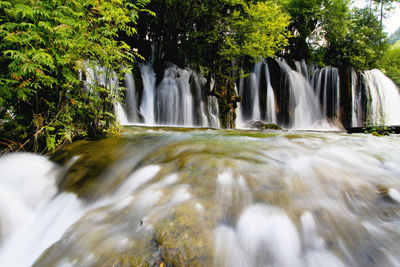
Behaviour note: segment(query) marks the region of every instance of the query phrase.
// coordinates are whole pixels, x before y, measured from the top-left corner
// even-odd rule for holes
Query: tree
[[[324,7],[325,0],[288,0],[284,2],[284,7],[291,17],[289,28],[293,35],[289,40],[289,45],[285,57],[288,58],[298,60],[311,60],[313,48],[309,43],[311,35],[317,31],[326,11]]]
[[[371,0],[376,6],[378,10],[379,8],[380,18],[380,26],[382,30],[383,28],[383,19],[385,16],[386,11],[392,9],[392,4],[395,2],[400,2],[400,0]]]
[[[0,59],[1,63],[0,76],[0,133],[2,144],[13,150],[25,149],[39,151],[50,151],[55,149],[57,145],[82,137],[97,138],[114,129],[115,119],[112,113],[113,104],[119,93],[92,83],[85,91],[82,81],[78,79],[84,60],[90,60],[107,68],[107,75],[111,75],[111,70],[121,70],[123,65],[131,63],[137,54],[129,45],[117,39],[119,31],[132,35],[136,30],[131,26],[148,0],[127,1],[123,0],[76,0],[72,1],[56,0],[49,1],[39,0],[15,0],[11,1],[0,1],[0,34],[2,41],[0,45]]]
[[[356,8],[346,15],[346,11],[328,24],[332,26],[327,27],[327,32],[326,36],[327,42],[326,47],[323,47],[324,63],[340,67],[351,66],[357,69],[362,70],[366,69],[377,68],[379,60],[387,48],[386,35],[382,30],[378,18],[371,12],[369,8]],[[343,23],[337,25],[337,20],[344,16]]]
[[[138,32],[141,43],[149,41],[154,45],[155,57],[155,64],[160,65],[162,60],[177,61],[182,64],[202,71],[207,77],[209,86],[212,80],[216,81],[214,87],[209,89],[208,93],[214,95],[218,98],[220,110],[220,120],[223,127],[232,127],[234,122],[234,110],[236,106],[236,102],[240,100],[236,95],[234,89],[234,82],[240,73],[238,69],[247,62],[253,62],[275,54],[286,46],[289,33],[286,29],[289,23],[289,17],[276,1],[215,0],[188,0],[184,1],[172,0],[167,1],[155,0],[149,6],[158,16],[154,18],[144,15],[140,20]],[[165,10],[173,10],[173,13],[165,14]]]
[[[398,41],[393,45],[392,45],[384,55],[381,63],[381,67],[382,69],[397,85],[400,89],[400,41]]]

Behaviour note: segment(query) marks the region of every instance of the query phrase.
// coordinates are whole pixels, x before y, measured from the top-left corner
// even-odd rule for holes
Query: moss
[[[277,124],[269,123],[265,123],[261,121],[251,121],[248,125],[248,127],[252,128],[256,128],[262,130],[282,130],[282,128]]]
[[[190,203],[188,203],[177,207],[172,211],[171,215],[156,226],[156,240],[161,250],[162,258],[168,266],[211,266],[213,247],[209,244],[213,244],[212,233],[212,229],[202,224],[199,215]]]
[[[374,127],[369,127],[363,128],[365,134],[371,134],[378,137],[390,135],[390,134],[394,133],[394,128],[392,127],[380,126],[378,126]]]
[[[51,159],[56,162],[65,165],[67,169],[60,176],[58,185],[59,189],[76,193],[80,196],[85,196],[92,195],[96,192],[103,181],[100,174],[106,170],[108,170],[114,162],[122,157],[125,150],[121,149],[127,140],[122,138],[109,138],[97,142],[83,141],[79,141],[71,145],[66,147],[61,151],[53,155]]]

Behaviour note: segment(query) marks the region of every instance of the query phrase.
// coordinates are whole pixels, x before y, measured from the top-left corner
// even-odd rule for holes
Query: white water
[[[156,76],[154,71],[149,64],[145,64],[140,67],[143,86],[143,90],[142,101],[140,107],[140,112],[144,119],[144,122],[149,125],[153,125],[156,123],[155,119],[154,108],[155,96]]]
[[[59,171],[59,167],[44,157],[25,153],[18,153],[2,157],[0,161],[0,170],[1,176],[0,183],[1,197],[0,201],[1,213],[0,212],[1,230],[0,266],[31,266],[46,248],[59,239],[67,228],[80,217],[79,210],[81,209],[81,205],[75,196],[67,193],[57,194],[55,183],[56,176]]]
[[[136,88],[135,83],[132,72],[129,72],[125,74],[125,80],[126,94],[127,112],[128,122],[131,123],[137,122],[139,121],[138,112],[138,108],[136,96]]]
[[[157,111],[157,123],[161,125],[178,125],[193,126],[193,100],[189,82],[191,72],[190,70],[182,69],[173,66],[165,69],[163,79],[156,89],[156,103],[155,108]]]
[[[341,101],[340,90],[340,79],[338,69],[329,66],[324,68],[308,67],[305,62],[295,62],[295,69],[293,69],[283,60],[278,60],[283,77],[270,77],[267,63],[265,67],[265,73],[261,74],[261,67],[263,63],[256,64],[254,73],[249,76],[246,81],[240,80],[238,94],[242,96],[244,100],[239,106],[238,126],[244,126],[248,121],[257,120],[262,120],[259,100],[262,88],[267,88],[266,116],[264,121],[283,123],[276,119],[276,110],[287,111],[288,121],[287,128],[296,129],[337,130],[342,128],[341,120],[344,112],[351,112],[351,120],[349,124],[354,127],[373,125],[400,125],[400,96],[399,91],[395,84],[379,70],[361,71],[361,80],[357,78],[357,73],[352,69],[351,76],[351,109],[345,111],[340,105]],[[289,92],[282,97],[289,99],[288,104],[280,103],[277,109],[274,92],[285,91]],[[270,79],[281,79],[281,88],[272,88]],[[260,84],[261,76],[265,77],[267,85]]]
[[[118,102],[117,101],[114,105],[114,110],[116,118],[117,121],[122,125],[127,125],[129,122],[129,120],[124,109],[120,103]]]
[[[362,74],[366,85],[366,89],[368,97],[368,122],[373,125],[400,125],[400,94],[398,89],[394,83],[380,71],[375,69],[376,70],[364,71]]]
[[[329,117],[332,119],[338,119],[340,115],[340,97],[339,90],[340,80],[339,76],[338,69],[329,66],[321,69],[316,69],[313,75],[314,82],[313,86],[316,92],[317,97],[320,101],[322,109],[322,116],[326,118]]]
[[[242,102],[238,104],[236,127],[245,127],[249,121],[264,121],[268,123],[278,123],[287,128],[295,129],[337,130],[342,127],[340,119],[345,115],[341,106],[339,69],[331,67],[319,68],[307,66],[305,62],[295,62],[295,71],[283,60],[276,59],[281,68],[281,77],[270,77],[268,64],[260,62],[255,65],[254,72],[246,79],[240,78],[236,94],[242,96]],[[143,86],[143,93],[138,106],[134,79],[131,73],[126,74],[126,109],[116,102],[114,106],[116,116],[121,124],[132,124],[159,125],[219,127],[217,98],[211,96],[207,96],[205,90],[206,80],[189,69],[181,69],[174,65],[170,65],[164,72],[163,79],[156,87],[156,75],[150,64],[144,64],[140,67]],[[394,83],[379,70],[363,71],[361,80],[358,80],[356,72],[352,69],[351,78],[351,112],[351,120],[350,124],[354,127],[373,125],[400,125],[400,94]],[[89,66],[87,62],[86,75],[86,90],[91,91],[90,85],[94,83],[107,87],[113,94],[118,94],[118,78],[115,73],[107,73],[107,69],[97,66]],[[287,104],[277,105],[276,94],[278,90],[287,90],[289,94],[282,97],[289,99]],[[272,88],[271,79],[281,79],[281,84],[283,76],[285,81],[281,88]],[[277,119],[277,114],[286,110],[286,119],[282,122]],[[261,103],[263,98],[266,103]]]
[[[352,68],[351,71],[351,79],[352,99],[352,127],[358,127],[362,126],[362,116],[361,111],[362,113],[361,94],[361,90],[358,86],[358,82],[357,75],[356,71]]]
[[[248,88],[250,89],[250,100],[251,100],[250,104],[252,107],[252,114],[251,112],[252,119],[257,120],[261,120],[260,107],[260,101],[259,92],[261,75],[261,71],[262,63],[260,62],[256,64],[254,72],[248,79],[249,84]]]
[[[172,259],[191,259],[186,264],[213,266],[398,266],[400,259],[399,233],[400,173],[400,147],[397,136],[379,138],[368,135],[298,133],[267,133],[263,136],[250,137],[254,132],[239,131],[231,137],[232,131],[220,132],[194,130],[190,132],[149,132],[143,137],[146,129],[127,139],[125,145],[112,149],[126,154],[99,175],[107,179],[97,185],[97,192],[107,192],[105,187],[113,185],[117,176],[120,186],[92,201],[81,201],[74,193],[58,192],[55,186],[57,175],[69,171],[72,175],[79,165],[73,166],[80,159],[75,155],[63,169],[44,157],[22,153],[0,157],[0,212],[1,229],[0,266],[30,266],[42,255],[37,266],[111,266],[127,255],[138,258],[149,249],[151,257],[144,259],[150,262],[163,250],[165,264]],[[133,156],[140,162],[130,174],[122,170],[132,170]],[[152,152],[141,149],[158,143],[162,144]],[[166,242],[167,249],[156,246],[151,240]],[[89,148],[82,155],[93,153]]]
[[[271,80],[269,72],[268,66],[269,65],[265,64],[265,74],[267,85],[267,90],[266,109],[266,122],[269,123],[277,123],[276,108],[275,99],[275,95],[271,84]]]
[[[280,65],[286,72],[288,80],[290,93],[289,107],[289,112],[292,116],[292,120],[293,124],[292,129],[324,129],[328,124],[325,119],[321,111],[320,107],[319,102],[309,81],[306,76],[302,75],[301,73],[294,70],[284,61],[280,61]]]
[[[305,62],[295,62],[296,69],[293,69],[283,60],[276,59],[277,63],[280,64],[282,77],[270,77],[269,68],[268,64],[260,62],[256,64],[254,72],[247,79],[247,86],[244,88],[244,82],[240,81],[239,86],[239,93],[244,99],[239,106],[240,112],[245,112],[238,117],[243,121],[238,121],[238,125],[246,125],[246,121],[263,120],[267,123],[283,123],[277,120],[277,110],[287,110],[289,118],[289,125],[282,126],[293,129],[337,130],[340,125],[336,125],[339,114],[339,100],[339,77],[337,68],[328,67],[321,69],[313,68],[309,68]],[[282,97],[288,98],[289,105],[282,104],[281,102],[277,109],[276,98],[276,92],[280,90],[287,90],[289,94]],[[261,111],[259,102],[260,94],[264,87],[266,91],[265,93],[266,97],[265,110]],[[280,88],[273,88],[271,84],[271,79],[280,79],[281,83],[284,81]],[[261,73],[261,66],[265,67],[265,73]],[[266,115],[261,119],[261,112]],[[262,79],[267,84],[261,84]],[[330,122],[326,119],[330,117]]]
[[[143,94],[139,106],[136,102],[135,83],[131,74],[126,80],[127,88],[128,124],[141,124],[138,114],[139,111],[145,125],[195,126],[214,127],[219,127],[218,108],[215,97],[205,95],[204,83],[201,76],[196,75],[191,69],[181,69],[174,65],[167,67],[164,71],[163,78],[160,83],[156,86],[156,74],[150,64],[143,64],[140,68],[143,85]]]
[[[89,205],[78,199],[75,194],[63,192],[57,194],[55,183],[58,175],[62,169],[44,157],[26,153],[18,153],[9,155],[0,158],[0,173],[2,173],[0,180],[0,220],[1,224],[0,255],[0,266],[27,267],[32,265],[47,248],[60,239],[70,226],[92,211],[111,204],[115,206],[115,210],[122,209],[127,201],[129,194],[143,184],[150,180],[156,175],[160,168],[156,165],[147,166],[130,175],[120,189],[112,195]]]

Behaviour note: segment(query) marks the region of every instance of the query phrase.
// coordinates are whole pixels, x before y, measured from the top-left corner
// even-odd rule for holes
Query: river
[[[140,127],[131,126],[125,128],[124,136],[93,142],[83,141],[75,143],[49,157],[23,153],[10,154],[0,157],[0,266],[260,266],[400,266],[400,144],[398,135],[379,137],[363,134],[353,135],[337,132],[222,130],[201,128]]]

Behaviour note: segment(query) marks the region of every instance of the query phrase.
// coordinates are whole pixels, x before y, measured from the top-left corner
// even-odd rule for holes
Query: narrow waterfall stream
[[[400,145],[397,135],[381,137],[335,133],[191,129],[185,128],[153,128],[132,126],[127,128],[123,137],[93,142],[83,141],[72,144],[50,158],[22,153],[10,154],[0,158],[0,266],[233,266],[400,266]]]

